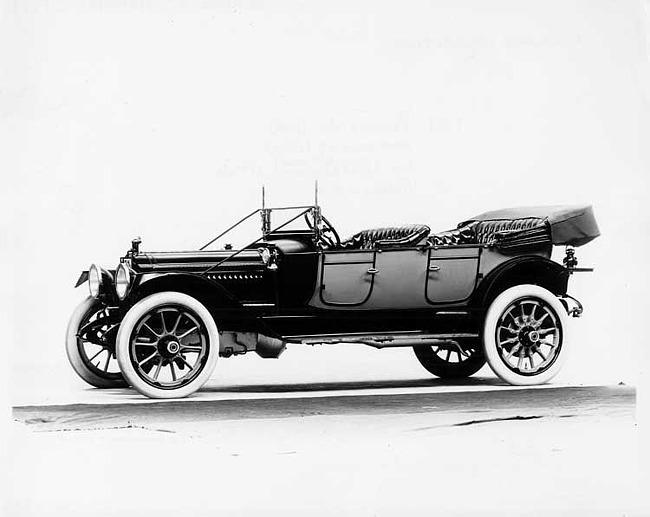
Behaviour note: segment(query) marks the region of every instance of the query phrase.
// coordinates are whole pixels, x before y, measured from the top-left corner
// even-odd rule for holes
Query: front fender
[[[205,306],[212,315],[221,331],[237,331],[258,332],[269,334],[270,332],[256,314],[250,308],[245,306],[221,285],[198,274],[172,272],[140,273],[124,302],[123,310],[127,311],[133,304],[149,295],[159,292],[172,291],[184,293],[196,299]]]
[[[241,308],[242,304],[230,294],[227,290],[217,283],[200,275],[191,273],[164,272],[160,273],[143,273],[137,275],[127,299],[131,304],[151,294],[164,291],[173,291],[185,293],[198,299],[207,306],[214,305],[225,308]]]
[[[76,288],[80,286],[89,279],[88,278],[89,271],[87,270],[83,271],[82,271],[74,287]]]

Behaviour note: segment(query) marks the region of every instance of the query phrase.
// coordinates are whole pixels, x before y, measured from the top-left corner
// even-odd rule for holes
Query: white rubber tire
[[[219,336],[217,327],[209,311],[201,303],[191,296],[177,292],[170,291],[153,294],[137,302],[127,313],[120,326],[117,337],[117,359],[124,376],[131,386],[147,397],[160,399],[181,398],[188,396],[201,388],[213,373],[219,354]],[[163,389],[153,386],[142,379],[133,367],[130,355],[130,343],[132,334],[136,325],[142,317],[156,308],[167,304],[171,304],[183,306],[193,311],[203,324],[207,332],[208,348],[208,356],[201,372],[187,384],[173,389]]]
[[[564,307],[555,295],[542,287],[530,284],[523,284],[507,289],[494,299],[487,312],[483,329],[483,340],[484,352],[488,363],[495,374],[504,381],[512,385],[534,385],[546,383],[558,373],[566,361],[570,346],[570,341],[568,337],[568,316]],[[528,375],[519,374],[508,367],[500,355],[496,341],[497,326],[502,315],[513,303],[522,298],[532,298],[539,298],[552,309],[560,324],[561,331],[559,352],[552,364],[538,374]]]
[[[77,338],[77,333],[80,327],[86,323],[89,317],[100,309],[100,302],[93,297],[89,297],[80,303],[73,313],[68,323],[66,331],[66,352],[69,362],[76,373],[86,382],[94,387],[107,389],[127,387],[127,384],[123,377],[116,378],[114,374],[110,378],[101,376],[89,369],[81,355]]]

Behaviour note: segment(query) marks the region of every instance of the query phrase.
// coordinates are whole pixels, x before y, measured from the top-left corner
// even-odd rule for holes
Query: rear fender
[[[487,308],[492,301],[503,291],[516,285],[525,284],[539,285],[558,296],[565,296],[567,291],[569,272],[564,266],[544,257],[534,256],[516,257],[493,270],[481,281],[472,298],[471,305],[477,308]]]

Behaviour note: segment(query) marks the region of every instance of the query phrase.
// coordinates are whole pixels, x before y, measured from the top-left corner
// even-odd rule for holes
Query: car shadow
[[[278,394],[350,391],[417,388],[473,387],[506,386],[506,383],[495,377],[472,377],[460,379],[444,379],[436,378],[412,379],[349,381],[339,381],[303,383],[223,384],[213,384],[209,382],[200,389],[198,395],[223,394],[260,394],[269,393]],[[118,403],[122,401],[141,401],[145,398],[132,389],[104,389],[88,388],[93,392],[111,395]]]
[[[201,389],[201,393],[284,393],[355,390],[407,388],[459,386],[494,386],[505,385],[499,378],[487,377],[483,378],[477,377],[458,379],[439,379],[439,378],[392,380],[346,381],[326,382],[279,384],[213,385],[206,384]]]

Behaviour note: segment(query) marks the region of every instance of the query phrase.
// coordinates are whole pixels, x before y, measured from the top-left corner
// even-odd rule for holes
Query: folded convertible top
[[[552,244],[561,245],[581,246],[601,235],[591,205],[561,205],[559,206],[542,206],[513,208],[491,211],[475,216],[460,224],[459,227],[476,222],[501,221],[514,221],[534,218],[547,223],[550,227]]]

